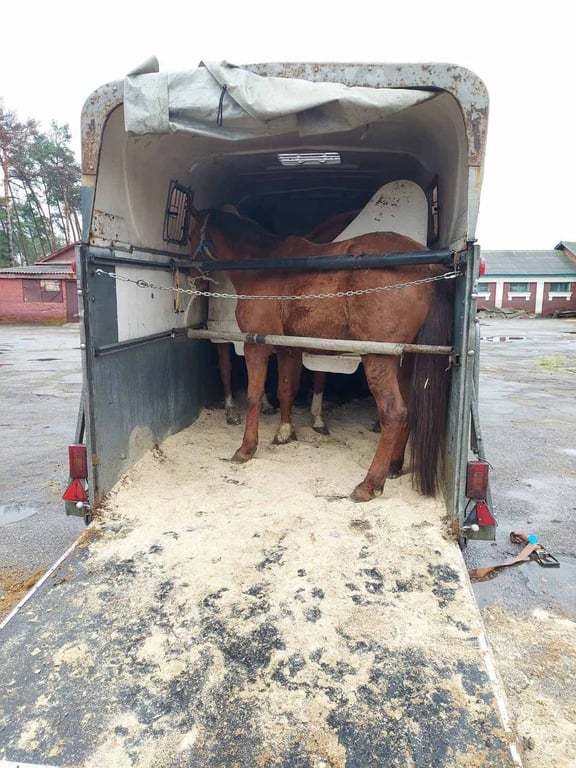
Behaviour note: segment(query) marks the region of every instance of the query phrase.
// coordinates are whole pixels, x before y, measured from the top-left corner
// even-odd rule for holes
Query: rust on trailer
[[[111,112],[123,103],[123,83],[119,81],[107,84],[94,91],[84,105],[82,114],[81,131],[82,172],[84,176],[95,176],[97,172],[98,156],[104,127]]]

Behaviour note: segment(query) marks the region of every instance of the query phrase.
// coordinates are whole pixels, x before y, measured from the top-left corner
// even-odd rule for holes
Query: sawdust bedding
[[[88,766],[106,766],[291,766],[302,768],[393,766],[409,767],[508,766],[507,734],[502,731],[481,667],[477,638],[483,631],[457,546],[445,537],[444,507],[438,500],[424,499],[412,491],[409,474],[387,483],[382,497],[360,506],[346,498],[370,464],[378,436],[369,431],[374,411],[363,401],[336,408],[330,419],[331,436],[319,436],[308,427],[308,414],[295,414],[299,441],[283,446],[271,445],[278,418],[263,417],[257,457],[243,466],[228,461],[241,440],[241,428],[225,427],[222,410],[204,410],[197,422],[145,456],[112,490],[100,522],[102,533],[90,546],[88,560],[93,588],[81,598],[86,612],[106,615],[106,624],[132,637],[114,663],[115,690],[131,690],[130,696],[110,696]],[[60,662],[71,676],[78,665],[89,675],[87,657],[72,646],[60,650]]]

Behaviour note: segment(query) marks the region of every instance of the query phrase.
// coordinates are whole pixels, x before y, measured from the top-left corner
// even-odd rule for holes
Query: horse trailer
[[[523,764],[460,550],[467,539],[494,539],[495,527],[478,415],[479,335],[475,298],[483,262],[476,236],[488,117],[488,96],[482,80],[463,67],[447,64],[274,63],[241,66],[207,62],[190,71],[162,73],[153,58],[125,78],[99,87],[86,101],[82,116],[83,237],[77,251],[83,390],[65,500],[67,514],[83,515],[90,524],[80,542],[3,624],[7,657],[0,676],[6,695],[0,718],[4,736],[0,758],[79,766],[412,766],[506,768]],[[213,404],[221,397],[216,343],[235,343],[234,374],[243,382],[245,345],[299,346],[298,338],[239,332],[230,303],[247,299],[233,288],[234,274],[209,267],[211,242],[192,253],[191,236],[197,211],[231,209],[278,238],[303,237],[339,216],[347,222],[327,239],[340,242],[367,232],[395,232],[414,239],[424,263],[440,263],[452,286],[453,322],[450,346],[415,348],[406,339],[332,338],[327,334],[303,341],[306,368],[327,370],[331,387],[330,435],[316,435],[302,406],[295,415],[299,441],[271,446],[276,418],[262,416],[259,451],[247,465],[229,462],[241,435]],[[381,496],[360,505],[347,498],[353,479],[369,465],[379,437],[371,427],[375,412],[359,362],[365,354],[442,356],[451,377],[441,458],[442,494],[425,498],[412,487],[409,472],[387,481]],[[389,254],[353,254],[358,269],[401,269]],[[235,270],[249,270],[240,242]],[[328,269],[350,268],[337,259]]]

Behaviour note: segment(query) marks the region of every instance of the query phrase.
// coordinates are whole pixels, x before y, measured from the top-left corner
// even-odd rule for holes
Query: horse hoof
[[[401,476],[402,472],[402,465],[400,464],[398,465],[391,465],[391,466],[387,475],[388,479],[395,479]]]
[[[267,407],[262,410],[262,414],[267,416],[274,415],[278,412],[278,409],[273,406],[268,406],[270,407]]]
[[[278,429],[272,442],[275,445],[279,445],[286,444],[293,441],[297,440],[296,434],[294,429],[292,425],[287,423],[282,423]]]
[[[226,416],[226,424],[229,425],[238,425],[241,423],[241,419],[238,413],[227,413]]]
[[[313,430],[317,433],[323,435],[330,435],[330,433],[327,427],[325,426],[320,427],[312,426]]]
[[[380,423],[377,419],[376,421],[374,421],[370,428],[370,431],[375,433],[379,433],[381,431],[381,427]]]
[[[240,449],[236,451],[236,452],[231,459],[232,462],[237,463],[246,463],[252,458],[253,454],[246,454],[242,453]]]
[[[360,483],[353,491],[350,495],[350,499],[355,502],[367,502],[382,494],[383,490],[382,488],[372,488],[364,483]]]
[[[287,437],[280,436],[276,434],[272,442],[273,445],[283,445],[287,444],[291,442],[297,441],[297,437],[294,431]]]

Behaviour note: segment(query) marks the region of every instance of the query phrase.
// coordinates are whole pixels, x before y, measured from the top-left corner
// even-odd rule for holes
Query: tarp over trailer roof
[[[226,63],[206,63],[193,70],[175,73],[156,73],[131,75],[124,80],[125,130],[138,134],[184,131],[202,135],[233,140],[295,133],[302,137],[331,134],[354,129],[377,121],[433,97],[432,92],[403,89],[378,89],[362,86],[348,86],[338,82],[313,82],[296,78],[266,77]],[[214,119],[214,105],[218,105],[218,116]]]

